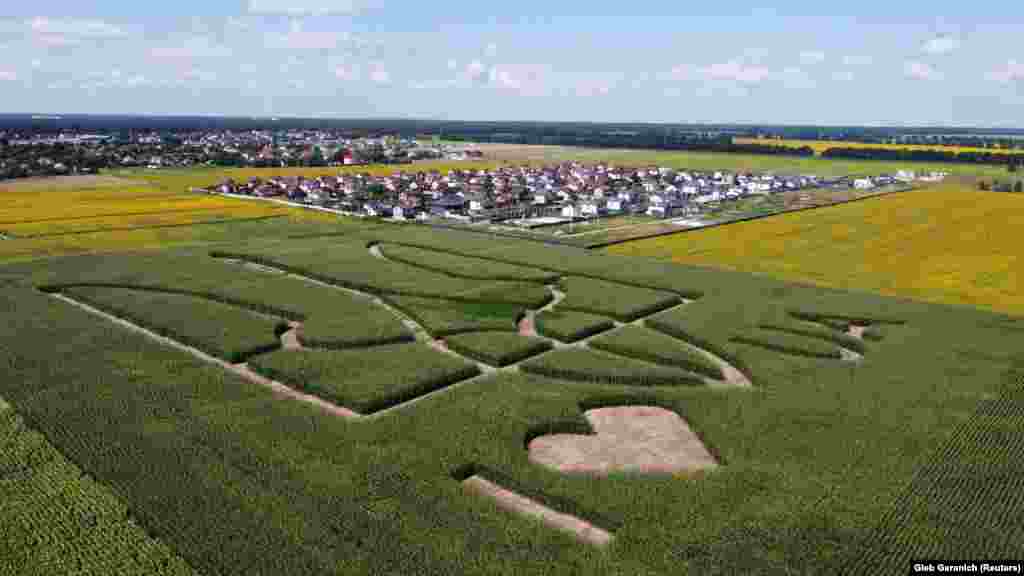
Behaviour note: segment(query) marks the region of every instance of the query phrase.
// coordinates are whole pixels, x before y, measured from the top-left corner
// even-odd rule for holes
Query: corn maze
[[[970,509],[980,498],[1011,518],[1019,499],[994,504],[981,483],[1007,480],[1017,471],[1020,368],[1007,371],[1015,345],[978,320],[984,313],[786,284],[770,279],[453,232],[367,229],[336,236],[246,243],[119,257],[80,256],[49,264],[20,264],[0,291],[0,309],[13,320],[0,329],[4,342],[55,342],[55,348],[12,344],[0,353],[9,375],[0,391],[58,449],[130,502],[136,522],[182,557],[156,565],[193,567],[199,573],[409,573],[530,572],[657,573],[844,572],[864,557],[881,571],[898,570],[915,554],[955,554],[957,541],[996,557],[1021,551],[1016,530],[965,541],[965,534],[992,521],[991,512]],[[935,509],[949,505],[966,514],[955,524],[933,525]],[[983,343],[987,353],[965,366],[963,358]],[[967,464],[989,472],[965,482]],[[986,457],[978,446],[1002,450]]]

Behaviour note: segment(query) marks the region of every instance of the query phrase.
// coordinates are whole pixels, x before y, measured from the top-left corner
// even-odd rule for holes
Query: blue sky
[[[0,8],[0,112],[194,114],[271,116],[398,117],[479,120],[786,123],[797,124],[1024,126],[1024,3],[986,3],[984,12],[971,3],[863,0],[859,2],[781,1],[766,9],[761,3],[605,2],[519,0],[515,2],[399,2],[391,0],[181,0],[165,3],[114,0],[89,2],[39,0]]]

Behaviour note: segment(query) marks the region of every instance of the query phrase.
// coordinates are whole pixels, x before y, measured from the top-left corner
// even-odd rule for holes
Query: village
[[[923,179],[942,179],[942,174],[919,175],[908,171],[870,177],[821,178],[815,175],[789,175],[683,171],[664,167],[626,168],[603,164],[589,165],[573,162],[544,166],[507,166],[490,169],[455,169],[443,174],[438,171],[399,171],[387,176],[375,176],[368,173],[348,173],[310,178],[300,176],[252,177],[242,183],[229,179],[201,192],[268,198],[337,210],[343,213],[403,220],[441,218],[478,222],[506,222],[528,227],[604,216],[638,214],[660,218],[696,216],[707,210],[746,198],[809,189],[832,188],[865,190]]]

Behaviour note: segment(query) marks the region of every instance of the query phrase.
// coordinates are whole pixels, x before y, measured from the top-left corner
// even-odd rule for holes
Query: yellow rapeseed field
[[[939,186],[847,204],[708,229],[625,243],[607,248],[612,253],[661,258],[676,262],[768,274],[778,278],[852,290],[862,290],[940,303],[969,305],[1024,316],[1024,251],[1020,238],[1024,223],[1024,195],[979,191],[954,182]]]
[[[263,202],[240,200],[188,192],[189,183],[182,174],[174,186],[159,186],[143,181],[101,176],[69,177],[49,179],[32,179],[0,183],[0,262],[86,252],[132,250],[256,237],[281,229],[281,223],[259,219],[286,216],[289,221],[337,221],[336,216]],[[195,184],[197,176],[193,174],[191,184]]]
[[[808,147],[812,148],[817,156],[829,148],[875,148],[903,150],[934,150],[959,153],[964,152],[1018,153],[1024,153],[1022,149],[1010,149],[931,145],[885,144],[877,144],[841,141],[803,140],[795,139],[783,139],[733,138],[733,142],[737,144],[768,144],[795,148]]]

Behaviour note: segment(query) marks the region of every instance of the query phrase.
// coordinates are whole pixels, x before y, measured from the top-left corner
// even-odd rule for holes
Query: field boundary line
[[[216,208],[196,208],[146,211],[109,213],[90,215],[46,218],[20,221],[1,221],[0,225],[12,225],[31,224],[51,222],[76,221],[109,217],[155,215],[212,211],[230,209],[230,206],[221,206]]]
[[[229,224],[233,223],[262,221],[287,217],[287,214],[273,214],[264,216],[210,220],[186,223],[163,224],[143,226],[133,226],[80,230],[19,236],[18,239],[34,239],[115,232],[173,228],[182,228],[194,226]]]
[[[661,287],[644,284],[623,281],[591,273],[569,272],[543,265],[524,264],[510,259],[486,255],[478,255],[445,248],[440,248],[404,241],[391,241],[387,243],[464,257],[491,261],[536,269],[556,273],[562,278],[569,277],[587,278],[625,286],[671,293],[685,300],[695,300],[704,296],[703,292],[695,291],[682,291],[678,289]],[[563,245],[586,253],[589,249],[576,245]]]
[[[599,547],[607,546],[614,538],[611,533],[577,516],[556,510],[535,499],[500,485],[478,474],[473,474],[459,483],[468,491],[491,500],[500,508],[519,515],[536,519],[548,527],[567,533],[581,541]]]

